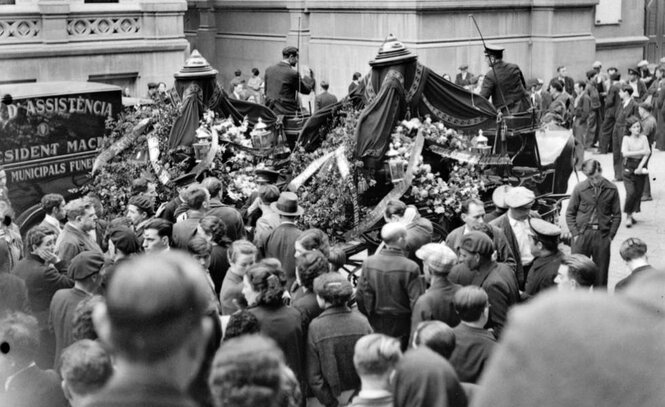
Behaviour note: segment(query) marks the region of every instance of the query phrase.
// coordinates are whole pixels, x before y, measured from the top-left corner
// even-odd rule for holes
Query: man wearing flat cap
[[[535,194],[530,190],[522,186],[512,188],[506,195],[506,204],[509,208],[507,213],[494,220],[490,224],[502,230],[507,239],[516,261],[516,267],[515,272],[520,289],[523,290],[525,286],[527,276],[534,259],[531,249],[531,236],[532,232],[528,222],[530,218],[539,217],[536,212],[530,211],[535,201]]]
[[[105,257],[100,253],[89,251],[85,251],[73,258],[70,264],[68,272],[70,276],[74,281],[74,287],[69,289],[61,289],[56,292],[51,301],[49,313],[49,327],[55,333],[56,347],[55,357],[56,371],[60,361],[60,355],[63,350],[74,342],[72,335],[72,323],[76,307],[83,300],[96,294],[102,280],[100,273],[106,262]]]
[[[266,69],[264,80],[265,84],[266,106],[272,110],[275,114],[282,115],[293,115],[300,110],[298,93],[308,94],[314,89],[315,83],[311,71],[303,73],[302,78],[295,68],[299,60],[299,52],[298,48],[291,46],[286,46],[282,52],[282,61]]]
[[[456,75],[455,84],[469,89],[469,86],[472,85],[472,80],[474,76],[472,73],[468,72],[468,64],[465,63],[459,66],[459,70],[460,72]]]
[[[499,336],[504,325],[509,308],[520,300],[519,289],[515,283],[514,279],[510,278],[511,270],[500,270],[509,266],[495,262],[492,258],[494,247],[491,239],[484,232],[474,231],[463,236],[460,246],[459,257],[474,274],[471,284],[482,288],[486,291],[489,298],[490,308],[489,320],[486,327],[494,329],[495,335]]]
[[[449,281],[448,276],[453,267],[457,262],[457,256],[451,248],[441,243],[430,243],[423,246],[416,252],[416,256],[423,261],[423,270],[425,277],[429,282],[429,287],[424,294],[419,297],[413,308],[411,322],[411,331],[412,335],[420,322],[434,320],[442,321],[451,327],[456,326],[460,321],[453,304],[453,298],[456,292],[462,287]]]
[[[486,44],[485,49],[486,60],[491,69],[485,75],[480,93],[481,96],[491,100],[494,106],[503,113],[515,113],[528,111],[531,107],[530,101],[524,77],[520,68],[515,64],[504,62],[503,57],[504,48],[490,44]]]
[[[529,224],[533,233],[531,236],[531,252],[535,258],[531,269],[527,277],[525,289],[525,293],[529,297],[536,295],[537,293],[555,285],[554,280],[556,276],[564,255],[558,247],[561,230],[558,226],[538,218],[529,219]]]

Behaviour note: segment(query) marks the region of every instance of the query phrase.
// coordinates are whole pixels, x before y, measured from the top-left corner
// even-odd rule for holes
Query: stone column
[[[68,1],[64,0],[39,0],[38,6],[42,19],[42,28],[41,37],[44,43],[63,43],[68,41],[67,19],[70,9],[70,5]]]
[[[214,7],[211,0],[196,4],[199,11],[199,26],[197,32],[197,47],[202,56],[203,56],[210,61],[215,61],[216,41],[217,28]]]
[[[309,45],[311,37],[310,28],[310,13],[305,8],[289,8],[289,15],[290,27],[286,37],[286,44],[299,47],[301,64],[309,64]]]

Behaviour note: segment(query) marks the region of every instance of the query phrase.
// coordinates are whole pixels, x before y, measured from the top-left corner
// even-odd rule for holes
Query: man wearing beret
[[[607,286],[611,242],[618,230],[621,220],[621,211],[619,194],[616,185],[603,177],[600,162],[590,159],[583,162],[582,171],[588,178],[576,185],[571,196],[566,213],[566,222],[572,236],[571,253],[578,253],[590,256],[600,269],[596,286],[603,287]]]
[[[105,257],[99,252],[85,251],[77,255],[71,262],[68,272],[74,281],[74,287],[69,289],[61,289],[56,292],[51,301],[49,313],[49,325],[55,335],[56,341],[55,366],[59,366],[61,351],[73,343],[72,332],[72,322],[76,306],[83,300],[96,294],[102,280],[100,272],[105,264]]]
[[[314,87],[315,83],[311,76],[311,72],[307,72],[301,77],[298,71],[294,69],[298,63],[299,59],[299,52],[298,48],[292,46],[288,46],[282,50],[282,61],[266,69],[264,81],[265,81],[266,106],[278,115],[293,115],[300,110],[298,99],[298,93],[309,94]]]
[[[492,258],[494,247],[491,239],[484,232],[474,231],[463,236],[459,252],[460,261],[464,262],[474,274],[471,284],[483,288],[488,294],[490,306],[490,313],[487,328],[493,328],[498,338],[504,325],[509,308],[518,302],[520,297],[519,289],[515,283],[514,279],[510,278],[511,270],[503,270],[499,268],[508,268],[507,265],[495,262]]]
[[[535,257],[531,254],[531,236],[532,232],[528,222],[529,218],[539,217],[537,213],[530,211],[535,201],[535,194],[530,190],[524,187],[514,187],[506,195],[506,204],[509,208],[508,212],[491,222],[490,225],[495,226],[501,230],[505,235],[516,261],[515,275],[516,275],[520,289],[524,290],[527,275]]]
[[[529,224],[533,233],[531,236],[531,252],[535,258],[531,269],[527,277],[525,288],[525,292],[528,297],[534,296],[539,292],[555,285],[554,280],[556,276],[564,255],[558,248],[559,239],[561,232],[560,228],[553,224],[538,218],[529,219]]]

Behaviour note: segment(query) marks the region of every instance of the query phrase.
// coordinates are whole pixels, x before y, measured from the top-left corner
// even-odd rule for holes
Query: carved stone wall
[[[257,67],[263,72],[266,67],[280,59],[280,50],[286,45],[301,45],[301,63],[313,67],[317,78],[330,81],[332,94],[344,95],[354,71],[367,72],[369,60],[373,57],[386,36],[391,32],[418,54],[421,61],[439,73],[455,75],[460,64],[467,63],[471,72],[478,74],[488,70],[484,60],[482,43],[468,15],[474,14],[486,40],[505,46],[505,59],[520,65],[526,77],[552,78],[556,65],[567,65],[571,76],[582,78],[595,59],[617,57],[608,50],[618,37],[632,37],[632,42],[621,42],[623,57],[616,63],[621,69],[628,66],[628,60],[640,55],[646,39],[643,35],[643,22],[636,11],[638,0],[623,0],[626,18],[623,23],[610,27],[594,26],[597,0],[310,0],[209,0],[205,2],[206,13],[214,12],[214,25],[206,25],[207,40],[194,27],[190,28],[188,38],[200,48],[207,42],[214,41],[214,55],[205,55],[220,71],[220,78],[227,83],[238,68],[248,77],[251,67]],[[201,17],[201,1],[188,0],[189,11]],[[215,33],[213,41],[209,33],[212,29]]]
[[[187,8],[186,0],[122,0],[118,3],[85,3],[81,0],[17,0],[17,5],[0,5],[0,82],[73,80],[84,81],[96,78],[128,86],[132,96],[144,96],[147,92],[147,83],[165,81],[169,86],[173,81],[173,73],[181,67],[190,46],[184,35],[183,16]]]

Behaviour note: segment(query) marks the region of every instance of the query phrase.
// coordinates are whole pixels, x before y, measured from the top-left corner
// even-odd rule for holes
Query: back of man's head
[[[484,311],[488,306],[488,296],[484,289],[476,286],[466,286],[456,292],[453,298],[453,303],[456,311],[462,321],[469,322],[475,322],[481,319]]]
[[[622,243],[620,249],[620,255],[623,260],[627,262],[633,260],[646,257],[647,250],[647,246],[645,242],[638,238],[629,238]]]
[[[21,368],[30,364],[33,360],[40,346],[38,322],[35,317],[19,312],[5,315],[0,321],[0,341],[3,345],[3,358],[8,356],[16,368]],[[5,351],[5,346],[8,351]]]
[[[569,278],[575,281],[579,285],[583,287],[592,287],[595,283],[596,277],[599,272],[598,266],[587,256],[580,254],[572,254],[564,257],[561,264],[568,267],[568,272]]]
[[[210,197],[208,190],[200,184],[195,184],[188,187],[186,191],[184,196],[184,200],[187,205],[190,209],[199,211],[203,209]]]
[[[425,346],[442,356],[443,358],[448,359],[454,350],[456,342],[456,338],[452,328],[442,321],[434,320],[419,323],[413,335],[413,343],[414,347]]]
[[[375,376],[382,376],[390,373],[401,359],[402,355],[400,342],[396,339],[382,334],[370,334],[360,338],[355,344],[353,361],[357,373],[360,377]]]
[[[64,199],[62,195],[53,193],[54,194],[47,194],[42,197],[41,202],[41,206],[45,213],[51,215],[54,208],[58,208],[63,201],[64,203]]]
[[[211,198],[218,198],[223,187],[222,182],[218,179],[214,177],[206,177],[201,183],[202,186],[207,189]]]
[[[388,223],[382,227],[381,232],[381,237],[384,242],[388,245],[395,245],[402,239],[406,237],[407,231],[405,226],[399,223]]]
[[[76,342],[66,348],[61,355],[61,362],[60,373],[66,390],[65,394],[70,401],[74,398],[86,396],[94,393],[101,389],[111,377],[113,368],[109,354],[104,349],[98,342],[88,339],[84,339]]]
[[[150,364],[167,358],[180,349],[194,335],[201,335],[202,322],[208,304],[207,287],[204,274],[200,266],[187,254],[176,252],[163,252],[158,255],[148,254],[136,257],[120,265],[109,284],[105,308],[101,303],[99,307],[107,312],[95,312],[95,326],[103,339],[110,343],[116,354],[134,363]]]

